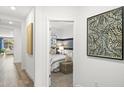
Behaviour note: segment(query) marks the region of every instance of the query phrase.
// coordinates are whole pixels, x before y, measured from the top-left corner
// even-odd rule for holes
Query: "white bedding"
[[[50,59],[51,67],[51,71],[52,71],[57,68],[59,67],[60,62],[63,62],[60,60],[64,60],[66,56],[61,54],[57,54],[53,55],[50,55]]]
[[[50,55],[51,64],[52,63],[55,61],[60,60],[65,58],[65,55],[60,54],[56,54],[54,55]]]

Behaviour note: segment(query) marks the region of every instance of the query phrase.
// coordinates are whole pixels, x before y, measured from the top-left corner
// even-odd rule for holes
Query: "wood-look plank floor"
[[[60,72],[56,72],[58,73],[52,73],[51,76],[51,87],[73,87],[73,74],[72,73],[68,74],[64,74]]]
[[[8,56],[0,56],[0,87],[31,87],[33,86],[33,82],[28,76],[25,71],[21,70],[21,64],[15,64],[13,63],[14,59],[12,55]]]

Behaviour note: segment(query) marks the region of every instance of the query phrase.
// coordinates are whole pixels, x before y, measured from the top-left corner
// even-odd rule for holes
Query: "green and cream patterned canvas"
[[[87,52],[88,56],[92,56],[101,57],[117,59],[123,59],[123,50],[122,43],[123,45],[122,35],[123,37],[122,30],[122,8],[119,8],[112,10],[92,17],[91,17],[87,19],[87,23],[88,27],[87,28],[88,32],[86,33],[88,33],[87,44]]]

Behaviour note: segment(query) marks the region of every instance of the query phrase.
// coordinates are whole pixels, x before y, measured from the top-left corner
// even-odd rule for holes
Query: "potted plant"
[[[1,49],[0,50],[0,55],[3,55],[5,53],[5,49],[3,48]]]

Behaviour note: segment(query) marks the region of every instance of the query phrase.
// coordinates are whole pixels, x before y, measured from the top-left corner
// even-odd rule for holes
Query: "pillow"
[[[55,53],[56,55],[56,49],[52,49],[51,47],[50,52],[50,54],[54,55]]]

